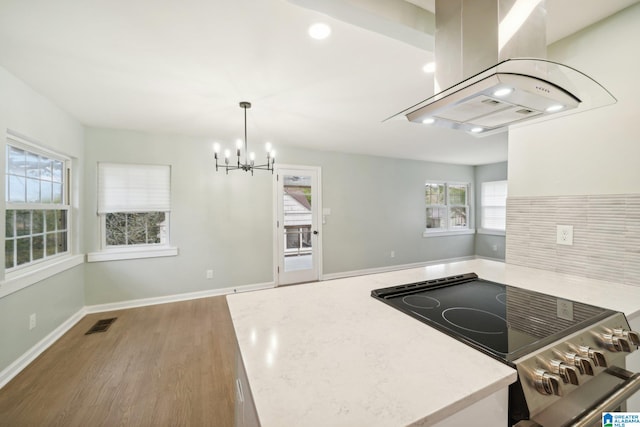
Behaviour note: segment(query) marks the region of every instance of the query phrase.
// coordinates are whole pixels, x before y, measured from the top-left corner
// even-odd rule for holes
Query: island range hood
[[[436,70],[434,83],[436,94],[391,117],[405,116],[409,121],[431,126],[438,126],[465,131],[477,136],[485,136],[506,130],[509,126],[555,118],[615,103],[614,96],[589,76],[569,66],[546,60],[546,12],[544,0],[436,0],[435,20],[436,24],[435,43]]]

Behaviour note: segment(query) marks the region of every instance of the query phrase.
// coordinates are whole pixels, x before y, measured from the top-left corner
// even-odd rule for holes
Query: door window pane
[[[299,229],[288,229],[286,232],[286,248],[289,249],[298,249],[300,246],[300,234],[298,230]]]
[[[313,269],[311,229],[312,225],[312,181],[310,175],[283,175],[283,213],[285,246],[284,251],[284,268],[286,272]]]

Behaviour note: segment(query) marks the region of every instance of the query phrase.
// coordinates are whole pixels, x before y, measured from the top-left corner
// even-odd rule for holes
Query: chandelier
[[[227,174],[231,170],[241,170],[249,172],[253,175],[254,170],[265,170],[273,172],[275,160],[275,152],[272,148],[271,143],[267,142],[265,147],[266,149],[266,164],[255,165],[255,152],[248,152],[247,144],[247,109],[251,107],[251,102],[239,102],[239,106],[244,109],[244,162],[241,163],[242,147],[243,143],[242,139],[237,141],[236,148],[237,164],[230,164],[230,159],[231,153],[229,149],[225,149],[224,154],[224,165],[219,165],[218,160],[219,160],[220,144],[214,142],[214,156],[216,163],[216,171],[218,171],[219,167],[224,168]]]

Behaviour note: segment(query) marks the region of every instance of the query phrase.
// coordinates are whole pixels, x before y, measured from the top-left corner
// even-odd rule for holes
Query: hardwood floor
[[[110,426],[232,426],[234,419],[235,379],[234,375],[236,341],[225,297],[216,297],[88,315],[84,318],[0,391],[0,426]],[[112,317],[118,317],[107,332],[84,335],[96,321]]]

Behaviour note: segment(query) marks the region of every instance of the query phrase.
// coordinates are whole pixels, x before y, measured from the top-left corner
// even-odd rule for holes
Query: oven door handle
[[[601,420],[602,412],[608,412],[616,408],[639,390],[640,390],[640,373],[634,373],[616,366],[611,366],[605,372],[625,380],[625,381],[615,388],[614,391],[600,401],[593,407],[584,412],[576,419],[565,425],[565,427],[584,427],[591,426]]]

